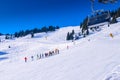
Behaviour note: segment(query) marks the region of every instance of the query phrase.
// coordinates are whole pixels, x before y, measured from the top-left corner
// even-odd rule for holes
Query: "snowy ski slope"
[[[3,40],[0,44],[0,53],[4,54],[0,56],[0,80],[120,80],[120,23],[115,23],[117,24],[113,24],[109,27],[107,27],[107,25],[103,26],[101,31],[95,33],[90,35],[85,38],[83,38],[74,42],[70,41],[66,41],[66,35],[68,31],[71,32],[74,28],[75,32],[79,32],[79,26],[73,27],[68,27],[62,28],[58,30],[55,32],[45,33],[41,33],[35,34],[35,38],[30,39],[30,35],[20,38],[13,40]],[[60,50],[60,54],[37,60],[37,58],[36,60],[37,54],[41,54],[52,50],[55,50],[56,48]],[[28,60],[25,64],[24,59],[25,55],[28,59]],[[34,56],[34,60],[32,62],[30,57],[33,55]],[[114,37],[113,38],[108,35],[112,33]],[[9,45],[12,48],[8,48]],[[69,46],[69,49],[67,49],[67,46]]]

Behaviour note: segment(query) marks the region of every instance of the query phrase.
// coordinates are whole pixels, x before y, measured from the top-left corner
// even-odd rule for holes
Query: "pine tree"
[[[73,34],[74,33],[70,33],[69,37],[70,35],[70,40],[73,40],[74,39]]]
[[[35,28],[33,29],[33,33],[38,33],[39,31],[39,29]]]
[[[112,21],[110,22],[112,23],[116,23],[117,22],[116,17],[114,14]]]
[[[31,38],[33,38],[34,37],[34,33],[32,31],[31,33]]]
[[[19,38],[19,34],[20,33],[16,32],[14,34],[15,37]]]
[[[48,30],[46,26],[44,26],[43,28],[42,26],[41,32],[46,32],[47,34]]]
[[[71,34],[74,35],[75,33],[73,29]]]
[[[120,8],[118,8],[117,13],[117,17],[120,17]]]
[[[83,23],[80,23],[80,30],[82,27]]]
[[[55,31],[55,27],[53,26],[49,26],[48,31]]]
[[[5,37],[5,39],[9,39],[9,34],[6,34]]]
[[[88,22],[88,17],[84,19],[86,20],[83,21],[82,28],[82,34],[89,35],[88,24],[87,26]]]
[[[22,37],[25,36],[25,32],[22,30],[18,32],[18,37]]]
[[[59,29],[61,27],[57,26],[56,25],[56,29]]]
[[[26,34],[24,35],[27,35],[31,33],[31,31],[30,30],[26,30],[24,33]]]
[[[70,40],[70,35],[68,31],[67,35],[66,40]]]
[[[4,34],[0,33],[0,36]]]
[[[14,37],[11,33],[10,38],[10,39],[14,39],[12,38]]]

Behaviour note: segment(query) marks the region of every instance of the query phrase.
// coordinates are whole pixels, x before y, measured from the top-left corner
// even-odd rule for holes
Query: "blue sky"
[[[66,26],[74,26],[79,25],[82,20],[87,16],[91,14],[91,6],[90,0],[0,0],[0,33],[13,33],[20,30],[32,29],[36,27],[39,28],[43,27],[44,26],[48,26],[50,25],[63,27]],[[120,0],[118,3],[114,4],[101,4],[96,1],[98,0],[96,0],[95,5],[95,9],[99,9],[112,10],[116,9],[120,7]]]

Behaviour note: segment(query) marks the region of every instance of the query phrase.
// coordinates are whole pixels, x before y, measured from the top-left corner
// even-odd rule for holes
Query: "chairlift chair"
[[[118,1],[119,0],[99,0],[97,1],[104,4],[109,3],[114,3]]]
[[[110,13],[109,11],[99,10],[94,10],[94,4],[95,0],[89,0],[91,1],[91,5],[92,13],[93,15],[89,17],[88,18],[88,28],[97,27],[103,25],[105,25],[107,22],[108,26],[111,18]],[[98,2],[106,4],[107,3],[114,3],[118,1],[119,0],[98,0]]]
[[[88,17],[88,28],[96,27],[101,26],[107,24],[109,24],[111,16],[110,15],[109,11],[106,11],[102,12],[98,12],[92,16]]]

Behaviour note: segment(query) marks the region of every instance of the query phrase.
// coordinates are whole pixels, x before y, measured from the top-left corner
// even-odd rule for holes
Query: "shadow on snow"
[[[0,51],[0,55],[5,55],[9,53],[1,52]]]
[[[0,61],[7,59],[9,58],[7,57],[2,57],[2,55],[5,55],[9,53],[1,52],[0,53]]]
[[[7,57],[0,57],[0,61],[1,61],[9,58]]]

